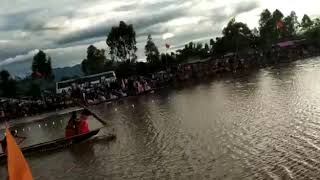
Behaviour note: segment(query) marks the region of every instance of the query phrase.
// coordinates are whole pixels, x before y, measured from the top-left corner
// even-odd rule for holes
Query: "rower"
[[[89,117],[91,114],[90,110],[84,109],[81,113],[80,117],[77,122],[76,129],[77,127],[77,132],[78,136],[80,134],[84,134],[89,133],[90,129],[89,131],[89,125],[88,123]]]
[[[77,127],[76,129],[77,121],[77,115],[75,110],[74,113],[73,111],[70,120],[69,118],[68,124],[65,129],[65,137],[68,137],[66,138],[71,137],[77,135]]]

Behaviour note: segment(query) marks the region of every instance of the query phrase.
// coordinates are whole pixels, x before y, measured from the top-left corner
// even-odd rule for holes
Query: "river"
[[[103,129],[97,137],[81,144],[75,145],[69,148],[53,152],[41,153],[27,156],[35,179],[56,179],[71,180],[106,179],[110,180],[131,179],[183,179],[195,179],[315,179],[319,178],[320,164],[320,58],[313,58],[288,64],[284,64],[244,73],[237,73],[226,77],[205,79],[200,82],[190,82],[170,90],[160,90],[153,94],[130,98],[110,104],[104,104],[93,107],[94,111],[109,122],[109,126]],[[38,138],[29,139],[24,144],[39,142],[58,137],[63,136],[63,130],[67,117],[58,118],[17,127],[18,131],[25,135],[36,134]],[[118,137],[115,141],[107,142],[104,135],[111,132],[115,133]],[[1,164],[0,173],[1,177],[5,177],[5,164]],[[101,126],[98,122],[90,122],[91,129]]]

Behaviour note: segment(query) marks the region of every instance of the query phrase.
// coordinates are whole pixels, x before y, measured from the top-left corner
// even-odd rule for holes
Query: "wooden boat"
[[[66,147],[72,145],[72,144],[76,144],[84,141],[96,135],[97,135],[101,128],[89,132],[89,133],[79,135],[67,138],[62,138],[55,140],[26,147],[20,149],[25,154],[27,154],[35,152],[48,151]],[[5,158],[6,156],[6,154],[2,153],[0,155],[0,159]]]
[[[62,138],[51,141],[38,144],[26,147],[21,148],[22,153],[25,154],[30,154],[36,152],[41,152],[54,150],[66,147],[75,144],[85,141],[98,134],[102,127],[97,129],[96,129],[89,132],[85,134],[82,134],[71,137],[66,138]],[[40,121],[46,118],[50,117],[54,115],[60,115],[68,113],[75,111],[77,112],[81,111],[85,109],[89,110],[92,114],[93,118],[100,122],[104,125],[108,124],[101,118],[96,114],[86,107],[82,105],[82,108],[77,107],[77,108],[68,109],[61,112],[55,112],[43,115],[36,118],[32,118],[19,122],[13,122],[8,125],[11,126],[32,123],[38,121]],[[105,140],[109,141],[113,140],[117,137],[113,134],[109,134]],[[0,159],[1,161],[7,157],[7,155],[3,153],[0,153]]]

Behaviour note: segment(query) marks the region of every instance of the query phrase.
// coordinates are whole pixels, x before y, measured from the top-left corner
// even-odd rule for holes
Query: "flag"
[[[280,29],[284,27],[284,23],[280,20],[276,22],[276,25],[278,29]]]
[[[32,77],[37,78],[42,78],[43,76],[43,74],[39,72],[33,72],[32,75]]]
[[[170,44],[166,43],[165,46],[168,50],[170,48]]]
[[[7,163],[9,180],[33,180],[32,174],[28,164],[21,151],[14,138],[11,134],[8,128],[6,128],[6,132],[7,150]]]

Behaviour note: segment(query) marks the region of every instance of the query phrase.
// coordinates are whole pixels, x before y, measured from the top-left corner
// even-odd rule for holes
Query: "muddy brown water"
[[[319,179],[320,173],[320,58],[313,58],[307,60],[265,68],[249,73],[238,73],[222,78],[213,78],[195,83],[190,82],[181,87],[170,90],[162,90],[152,94],[131,98],[110,104],[103,104],[91,108],[109,122],[109,126],[101,131],[97,137],[83,143],[64,149],[52,152],[39,153],[27,156],[35,179],[56,179],[71,180],[106,179],[110,180],[131,179],[235,179]],[[68,116],[58,116],[49,120],[23,125],[16,128],[20,134],[29,137],[20,145],[25,146],[58,138],[63,136],[63,130]],[[106,141],[105,135],[111,132],[117,134],[117,140],[110,142]],[[101,127],[101,123],[90,121],[91,129]],[[0,177],[5,177],[5,164],[1,164]]]

